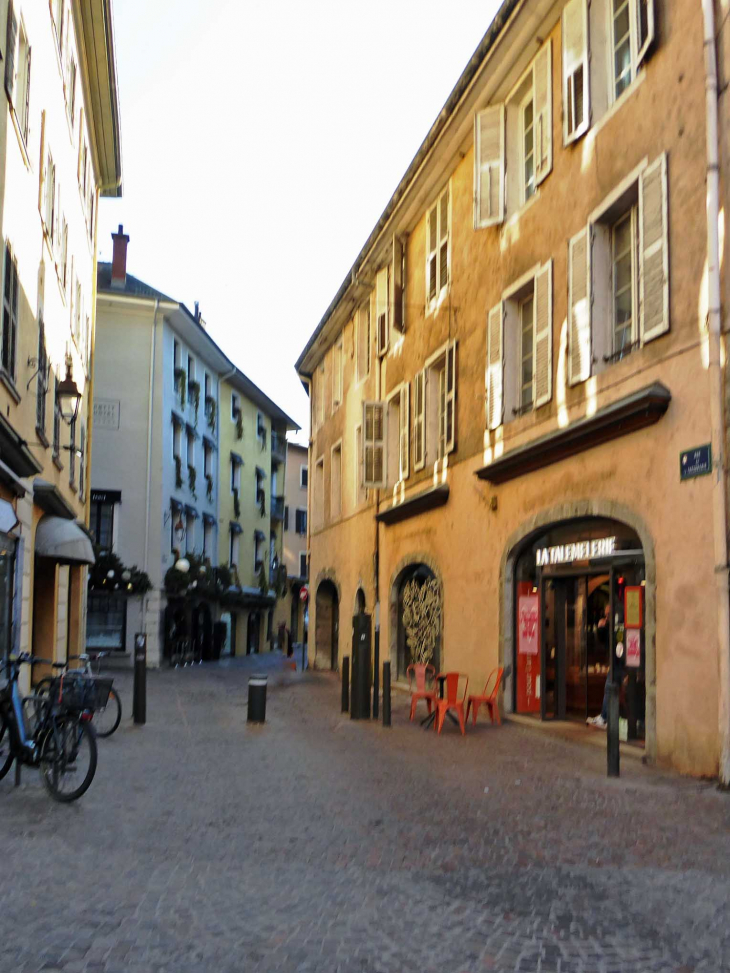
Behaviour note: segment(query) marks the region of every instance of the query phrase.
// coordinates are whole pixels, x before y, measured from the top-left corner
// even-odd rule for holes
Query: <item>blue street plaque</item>
[[[685,480],[711,473],[712,469],[712,461],[711,444],[706,444],[701,446],[685,451],[680,454],[680,480]]]

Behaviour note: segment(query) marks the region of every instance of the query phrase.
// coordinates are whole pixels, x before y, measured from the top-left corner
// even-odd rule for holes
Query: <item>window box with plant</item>
[[[239,496],[239,491],[237,487],[233,487],[234,514],[237,521],[240,517],[241,513],[240,501]]]
[[[196,490],[196,477],[197,475],[195,466],[188,466],[188,484],[193,497],[197,499]]]
[[[195,425],[197,426],[200,398],[200,383],[195,380],[190,380],[188,383],[188,390],[189,400],[193,405],[195,416]]]
[[[240,408],[237,408],[234,413],[236,426],[236,435],[238,440],[242,440],[243,436],[243,423],[242,412]]]
[[[206,494],[207,498],[211,503],[213,500],[213,479],[212,474],[206,472],[205,476],[206,482]]]
[[[180,490],[183,486],[182,465],[182,461],[180,455],[175,455],[174,459],[175,465],[175,476],[176,488]]]
[[[266,511],[265,492],[262,488],[257,491],[257,500],[259,507],[261,517],[266,517]]]
[[[208,427],[211,431],[215,431],[217,407],[216,405],[216,401],[211,395],[206,395],[205,400],[205,416]]]
[[[181,367],[176,367],[174,371],[174,378],[175,388],[179,398],[181,406],[184,408],[186,403],[186,395],[187,377],[185,369]]]

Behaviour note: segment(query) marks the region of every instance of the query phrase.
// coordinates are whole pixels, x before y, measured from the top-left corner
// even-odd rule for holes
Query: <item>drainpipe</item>
[[[156,298],[153,319],[153,326],[151,334],[149,380],[148,381],[148,419],[146,497],[145,512],[145,533],[143,567],[145,572],[148,572],[149,556],[150,508],[151,493],[152,459],[153,420],[154,410],[154,383],[157,319],[159,307],[159,299]],[[142,612],[142,619],[143,629],[146,633],[146,625],[148,602],[148,592],[143,595]]]
[[[727,510],[726,501],[724,404],[723,400],[721,296],[718,229],[719,201],[718,94],[715,30],[713,0],[702,0],[706,81],[707,185],[708,314],[711,441],[714,466],[712,494],[713,500],[715,574],[717,589],[719,702],[719,728],[720,742],[719,775],[721,786],[730,786],[730,606],[728,576]]]

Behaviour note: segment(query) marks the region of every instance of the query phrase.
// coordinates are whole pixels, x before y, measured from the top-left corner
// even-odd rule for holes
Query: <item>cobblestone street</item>
[[[528,973],[715,973],[730,969],[730,800],[711,784],[671,777],[625,759],[620,780],[605,779],[605,753],[511,723],[495,729],[483,722],[464,739],[448,724],[440,738],[407,721],[406,697],[394,696],[393,728],[353,722],[339,714],[339,683],[328,674],[283,672],[277,656],[240,664],[149,673],[147,726],[131,726],[131,677],[117,677],[126,712],[118,734],[100,742],[99,768],[89,793],[73,806],[52,803],[34,771],[24,771],[22,788],[14,789],[12,772],[0,785],[2,866],[0,905],[0,970],[4,973],[214,973],[245,971],[315,971],[349,973],[521,971]],[[246,726],[246,679],[264,663],[271,673],[266,727]]]

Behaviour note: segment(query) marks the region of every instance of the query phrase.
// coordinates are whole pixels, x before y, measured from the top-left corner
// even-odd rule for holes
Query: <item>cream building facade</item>
[[[286,473],[284,499],[283,548],[283,563],[286,568],[286,588],[276,605],[274,628],[278,634],[282,624],[289,630],[291,642],[303,642],[307,640],[306,624],[308,607],[307,600],[302,600],[300,593],[306,586],[308,575],[307,530],[308,464],[308,448],[290,440],[287,447]]]
[[[403,683],[411,661],[432,661],[438,669],[463,671],[478,691],[494,667],[505,668],[503,710],[538,720],[585,720],[600,714],[607,678],[620,685],[622,731],[649,759],[693,774],[716,774],[730,768],[724,378],[720,365],[720,297],[727,298],[727,278],[712,243],[724,226],[725,195],[712,197],[714,126],[720,122],[721,146],[727,145],[727,112],[713,100],[702,50],[712,6],[653,0],[505,0],[296,365],[312,399],[309,471],[311,622],[310,656],[318,667],[335,668],[350,649],[349,617],[363,608],[374,616],[380,663],[389,659],[395,683]]]
[[[2,235],[2,347],[0,367],[0,465],[1,528],[0,653],[30,650],[41,656],[61,659],[83,647],[87,563],[93,562],[93,551],[84,529],[88,521],[88,487],[93,433],[90,409],[93,368],[97,212],[99,196],[121,196],[121,148],[112,16],[109,0],[33,2],[29,0],[1,0],[0,15],[3,86],[0,120],[0,224]],[[65,379],[71,379],[81,396],[75,409],[60,408]]]

